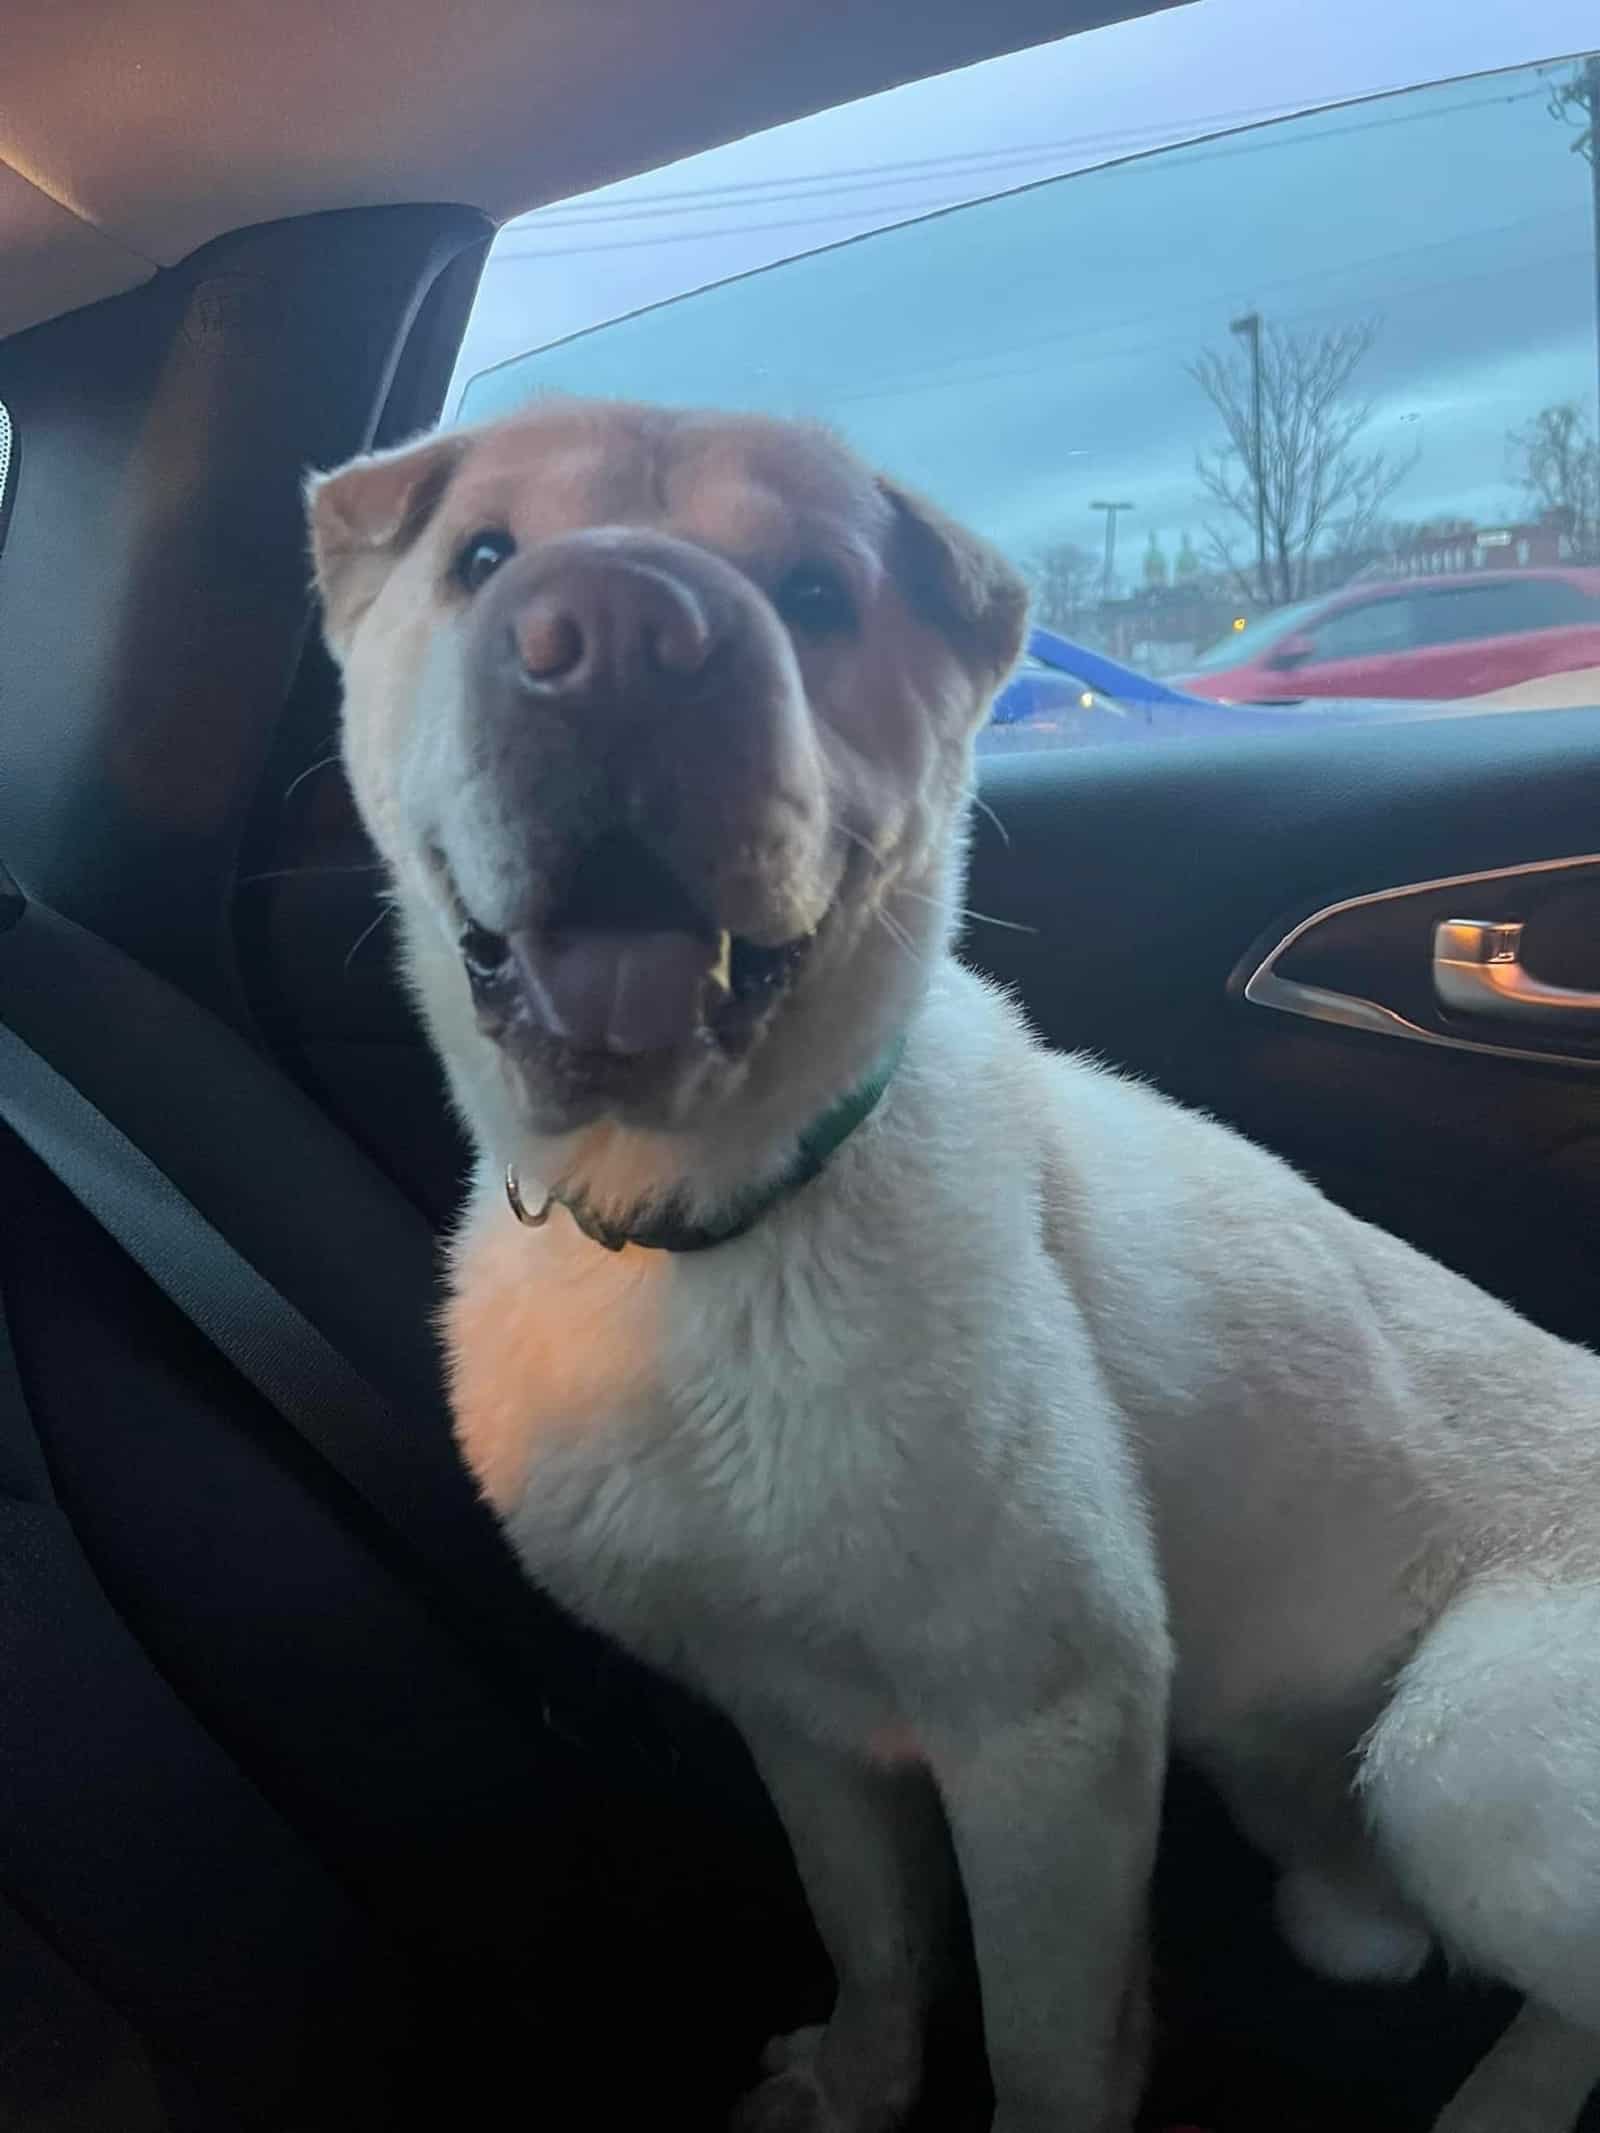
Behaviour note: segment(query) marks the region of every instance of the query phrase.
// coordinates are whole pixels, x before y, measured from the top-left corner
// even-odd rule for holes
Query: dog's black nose
[[[709,663],[722,631],[709,599],[683,576],[652,559],[601,550],[555,558],[529,573],[514,611],[507,617],[521,684],[537,696],[575,703],[588,695],[630,699],[658,684],[692,681]]]

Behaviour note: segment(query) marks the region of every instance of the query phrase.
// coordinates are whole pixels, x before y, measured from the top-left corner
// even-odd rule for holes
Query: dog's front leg
[[[766,2054],[769,2077],[743,2101],[734,2117],[735,2133],[889,2133],[908,2116],[920,2087],[925,2016],[947,1942],[953,1872],[943,1815],[928,1772],[917,1766],[881,1767],[844,1754],[763,1718],[743,1729],[786,1828],[818,1930],[836,1973],[837,1995],[826,2027],[775,2041]]]
[[[1164,1760],[1165,1692],[1153,1677],[1142,1687],[1125,1678],[1010,1722],[944,1740],[934,1755],[971,1915],[981,1982],[985,2034],[996,2099],[994,2133],[1124,2133],[1138,2100],[1140,2021],[1129,2000],[1142,1990],[1142,1953],[1148,1878],[1154,1852]]]

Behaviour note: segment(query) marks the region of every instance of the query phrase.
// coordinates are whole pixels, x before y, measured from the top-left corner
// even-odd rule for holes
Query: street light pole
[[[1271,599],[1268,582],[1263,465],[1263,436],[1261,316],[1256,310],[1231,320],[1229,331],[1248,340],[1251,371],[1251,474],[1255,500],[1258,591],[1264,603]]]
[[[1102,599],[1108,601],[1113,593],[1117,519],[1119,514],[1136,508],[1131,501],[1094,500],[1090,505],[1091,510],[1105,513],[1104,558],[1102,584]]]

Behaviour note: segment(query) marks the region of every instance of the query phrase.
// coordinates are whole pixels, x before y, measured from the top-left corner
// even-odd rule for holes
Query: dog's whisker
[[[1010,834],[999,816],[990,804],[974,789],[970,795],[973,806],[983,814],[992,823],[1004,846],[1007,850],[1011,849],[1012,842]]]
[[[882,855],[866,836],[849,825],[840,823],[838,833],[876,864],[882,864]]]
[[[887,909],[880,905],[876,909],[875,916],[892,941],[915,962],[920,960],[916,946],[909,934]]]
[[[1028,935],[1038,935],[1042,929],[1034,925],[1006,919],[979,911],[971,907],[957,906],[954,915],[964,920],[990,925],[1001,929]],[[941,907],[941,899],[902,885],[895,893],[933,907]]]
[[[957,915],[963,919],[1023,935],[1036,936],[1043,930],[1039,927],[1028,923],[1009,920],[968,907],[959,907]]]
[[[343,975],[348,978],[355,958],[367,941],[373,937],[388,920],[392,914],[390,908],[386,903],[361,933],[345,956],[343,964]]]
[[[283,799],[286,803],[306,781],[323,771],[340,763],[342,759],[339,753],[335,751],[303,768],[290,783],[283,794]]]
[[[237,886],[241,888],[273,880],[369,875],[385,871],[382,861],[374,861],[360,864],[319,865],[297,866],[261,870],[240,877]]]

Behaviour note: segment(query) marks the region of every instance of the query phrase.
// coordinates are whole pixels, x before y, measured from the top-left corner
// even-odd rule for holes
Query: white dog
[[[883,2133],[914,2100],[953,1853],[973,1919],[999,2133],[1100,2133],[1128,2125],[1136,2090],[1138,1953],[1168,1729],[1224,1788],[1244,1829],[1281,1862],[1280,1919],[1302,1954],[1340,1976],[1408,1976],[1431,1942],[1527,1995],[1523,2014],[1439,2123],[1451,2133],[1566,2133],[1600,2068],[1600,1365],[1333,1205],[1269,1154],[1107,1071],[1044,1053],[1010,1004],[951,958],[973,740],[1024,631],[1024,588],[1000,557],[812,431],[756,420],[557,402],[517,419],[361,461],[312,485],[312,532],[329,636],[346,676],[346,757],[363,815],[393,875],[414,986],[480,1155],[472,1202],[454,1248],[449,1343],[460,1444],[530,1571],[585,1616],[724,1706],[744,1731],[785,1819],[839,1983],[828,2027],[775,2045],[740,2127]]]

